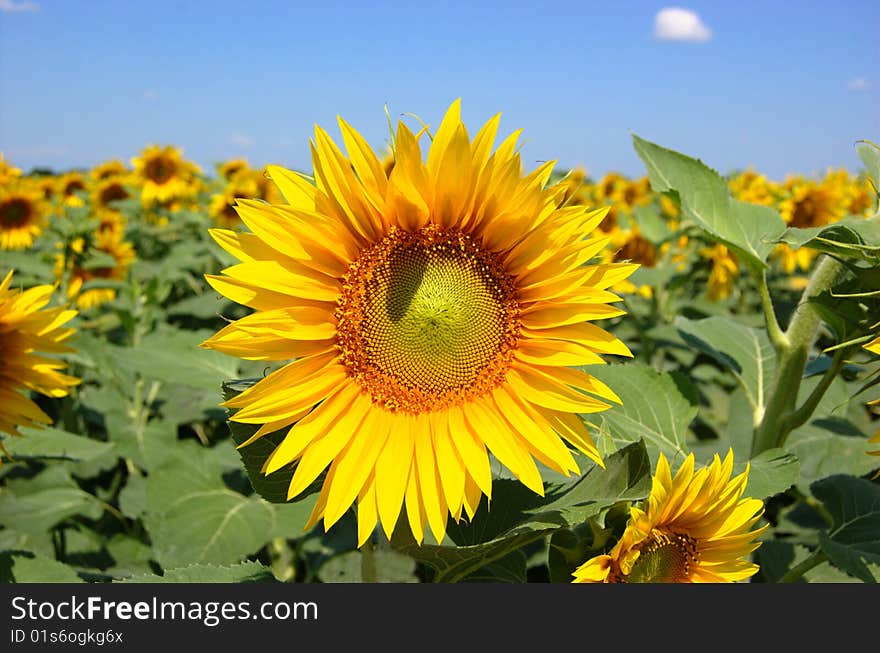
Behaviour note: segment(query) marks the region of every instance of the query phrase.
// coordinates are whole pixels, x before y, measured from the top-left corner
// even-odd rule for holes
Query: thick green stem
[[[796,582],[802,578],[803,574],[810,570],[827,561],[827,556],[820,551],[816,551],[809,557],[788,571],[779,579],[778,583],[792,583]]]
[[[757,287],[761,301],[767,330],[769,338],[778,356],[790,345],[787,337],[780,327],[771,299],[767,282],[766,270],[762,270],[758,272],[750,268],[752,275]]]
[[[361,548],[361,570],[362,582],[367,583],[374,583],[378,582],[375,559],[375,554],[372,539],[368,539]]]
[[[781,445],[793,427],[788,424],[795,410],[795,406],[807,360],[818,331],[820,316],[808,300],[833,286],[846,270],[842,264],[830,256],[823,256],[816,268],[784,335],[788,344],[777,351],[776,366],[776,375],[763,418],[756,431],[752,448],[752,456]],[[805,422],[812,413],[812,409],[806,417],[800,416]]]
[[[796,409],[786,420],[786,425],[789,430],[794,430],[806,422],[812,415],[825,393],[844,366],[844,349],[838,349],[835,353],[831,364],[824,374],[820,381],[801,406]]]

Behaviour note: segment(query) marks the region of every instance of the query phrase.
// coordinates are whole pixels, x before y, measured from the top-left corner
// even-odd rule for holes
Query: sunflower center
[[[0,227],[7,228],[15,228],[24,226],[29,222],[31,215],[31,203],[22,198],[12,198],[0,204]]]
[[[338,348],[353,377],[370,393],[374,400],[390,410],[421,413],[456,405],[486,393],[501,384],[511,361],[518,334],[518,305],[514,297],[513,283],[493,254],[482,249],[472,237],[454,229],[442,230],[431,224],[415,233],[394,229],[378,243],[365,250],[349,270],[338,308]]]
[[[103,206],[107,206],[110,202],[127,199],[130,196],[123,186],[119,183],[113,183],[101,190],[100,199],[100,204]]]
[[[147,162],[144,171],[145,176],[153,182],[160,185],[165,183],[172,179],[176,172],[176,166],[174,162],[163,157],[157,157]]]
[[[640,555],[626,579],[627,583],[675,583],[688,582],[692,567],[698,560],[696,541],[691,537],[685,534],[654,531],[640,549]]]

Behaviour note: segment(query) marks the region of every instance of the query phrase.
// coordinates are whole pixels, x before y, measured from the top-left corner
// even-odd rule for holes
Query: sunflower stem
[[[766,268],[759,272],[750,266],[749,268],[759,292],[766,326],[769,338],[776,352],[777,356],[781,355],[789,346],[789,342],[788,338],[781,328],[779,324],[769,291],[767,280]]]
[[[788,424],[793,413],[808,357],[818,331],[820,316],[809,300],[833,286],[845,272],[844,264],[829,256],[823,256],[813,273],[784,335],[788,341],[787,347],[777,352],[775,380],[763,416],[754,436],[751,453],[753,457],[767,450],[780,446],[794,427]],[[813,413],[811,409],[806,419]]]
[[[788,571],[779,579],[778,583],[794,583],[801,579],[804,574],[814,568],[827,561],[827,557],[822,551],[815,551],[812,555]]]
[[[824,374],[818,385],[813,390],[804,403],[791,414],[786,421],[787,427],[792,430],[804,424],[812,415],[820,401],[831,384],[838,375],[844,364],[844,349],[836,350],[831,364]]]
[[[361,548],[361,570],[362,582],[367,583],[374,583],[378,582],[375,560],[375,553],[372,539],[369,537]]]

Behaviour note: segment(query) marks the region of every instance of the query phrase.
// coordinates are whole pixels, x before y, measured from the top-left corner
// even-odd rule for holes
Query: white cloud
[[[150,89],[143,92],[143,99],[149,101],[154,101],[158,100],[159,96],[158,92],[154,90]]]
[[[871,87],[871,83],[866,78],[862,77],[857,77],[848,82],[847,87],[848,89],[856,91],[861,91],[869,89]]]
[[[39,11],[39,5],[36,3],[27,1],[19,2],[15,0],[0,0],[0,12],[8,13],[21,12],[34,12]]]
[[[233,133],[230,137],[230,142],[234,145],[241,147],[251,147],[255,145],[255,140],[251,137],[247,135],[239,133]]]
[[[711,40],[712,32],[702,21],[698,14],[690,10],[677,7],[667,7],[660,10],[655,17],[654,26],[654,37],[659,40],[694,42],[705,42]]]

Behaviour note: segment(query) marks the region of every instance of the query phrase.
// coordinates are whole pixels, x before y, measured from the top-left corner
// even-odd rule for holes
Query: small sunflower
[[[758,173],[752,168],[747,169],[729,180],[729,187],[733,196],[738,200],[765,206],[776,206],[780,189],[778,184],[770,181],[765,176]]]
[[[94,181],[99,182],[114,178],[127,176],[130,172],[126,166],[121,160],[113,159],[99,164],[92,169],[90,175]]]
[[[98,279],[121,280],[125,278],[128,268],[135,258],[135,253],[131,243],[123,240],[119,231],[109,229],[95,233],[92,247],[95,251],[110,255],[114,260],[114,265],[105,267],[87,267],[84,260],[80,255],[68,262],[69,274],[67,289],[67,296],[76,300],[77,307],[83,310],[91,309],[111,301],[116,298],[116,290],[112,288],[92,288],[82,291],[85,282]],[[63,259],[59,259],[55,274],[59,276],[64,273]],[[84,252],[85,247],[74,248]]]
[[[763,501],[743,497],[750,469],[731,479],[734,455],[730,451],[723,461],[716,455],[709,466],[694,471],[694,456],[690,453],[673,478],[667,459],[660,453],[649,498],[639,507],[631,507],[629,520],[620,540],[608,554],[592,558],[576,569],[573,575],[575,583],[661,583],[734,582],[750,578],[759,568],[747,558],[761,543],[756,540],[768,526],[754,528],[764,512]]]
[[[700,255],[704,258],[711,260],[711,268],[708,281],[708,296],[713,301],[723,300],[729,297],[732,291],[735,280],[739,275],[739,265],[735,256],[725,245],[719,243],[711,247],[700,249]]]
[[[34,238],[42,232],[46,222],[46,211],[41,193],[36,189],[30,188],[24,184],[15,184],[5,187],[0,187],[0,250],[8,250],[25,249],[33,246]]]
[[[141,196],[143,204],[147,206],[172,202],[193,193],[198,183],[196,175],[200,169],[194,163],[184,160],[180,149],[169,146],[162,147],[150,145],[142,151],[141,156],[132,159],[135,177],[141,184]]]
[[[235,177],[244,172],[249,172],[251,169],[247,160],[242,158],[235,158],[221,163],[218,167],[218,172],[221,178],[227,181],[231,181]]]
[[[793,177],[786,182],[785,187],[789,194],[779,205],[780,212],[786,224],[792,227],[805,228],[824,226],[839,221],[845,214],[844,192],[839,183],[827,180],[821,183]]]
[[[72,171],[62,175],[56,179],[57,195],[65,206],[76,207],[84,206],[85,203],[81,195],[88,191],[87,179],[83,174],[77,171]]]
[[[26,395],[30,390],[50,397],[61,397],[68,394],[68,388],[79,383],[78,379],[63,374],[59,371],[66,366],[62,361],[42,355],[74,351],[63,343],[74,333],[75,329],[62,327],[76,315],[76,311],[63,308],[46,308],[55,289],[50,285],[42,285],[23,291],[11,287],[13,271],[9,271],[0,283],[0,368],[0,432],[20,437],[19,427],[51,424],[51,419]],[[1,441],[0,451],[7,453]]]
[[[356,502],[360,545],[370,536],[378,521],[389,537],[403,509],[415,539],[422,542],[427,524],[438,541],[443,538],[448,517],[473,516],[482,494],[492,495],[489,451],[531,490],[543,494],[543,483],[535,459],[564,475],[580,469],[566,441],[601,465],[600,455],[578,414],[602,411],[619,400],[610,388],[573,366],[603,363],[602,354],[632,355],[622,342],[589,321],[622,315],[609,288],[632,273],[637,265],[592,263],[609,241],[593,233],[607,211],[561,206],[565,187],[546,186],[554,161],[523,177],[514,133],[492,151],[500,116],[495,116],[471,139],[461,119],[457,100],[443,118],[424,161],[417,136],[402,122],[397,127],[395,161],[390,177],[367,142],[343,120],[339,121],[348,156],[317,126],[312,149],[314,184],[295,172],[271,165],[268,172],[289,204],[285,206],[239,199],[235,207],[250,233],[215,229],[211,233],[220,245],[242,262],[206,279],[219,293],[256,311],[222,329],[201,346],[252,360],[294,360],[222,405],[233,410],[232,421],[261,425],[252,440],[282,428],[287,434],[265,463],[264,474],[295,464],[287,498],[294,498],[327,471],[308,527],[322,519],[327,530]]]
[[[4,186],[17,180],[23,175],[21,169],[15,167],[7,161],[2,153],[0,153],[0,187]]]
[[[237,198],[258,199],[263,199],[256,177],[247,170],[241,170],[231,179],[222,192],[212,195],[209,206],[209,214],[219,226],[229,229],[235,229],[242,223],[233,205]]]

